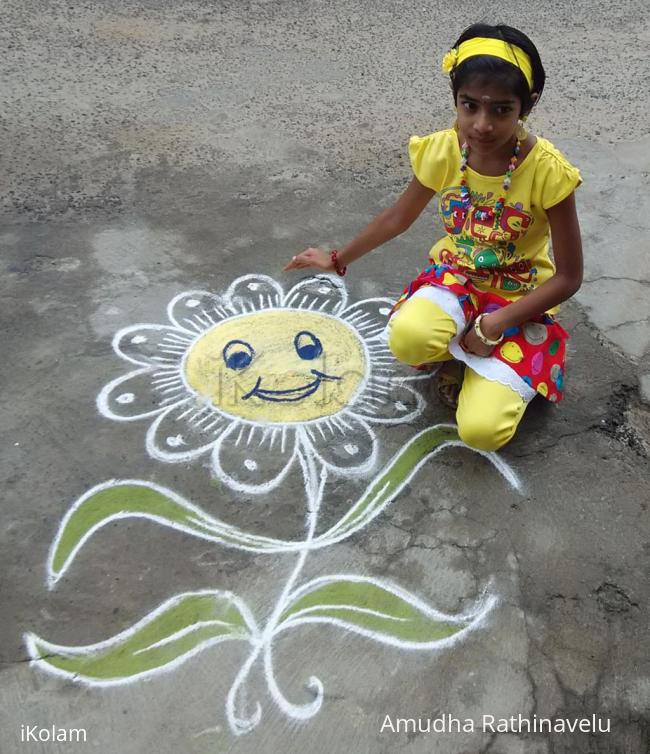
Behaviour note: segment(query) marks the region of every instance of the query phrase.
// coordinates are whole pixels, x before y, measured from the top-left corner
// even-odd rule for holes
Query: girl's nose
[[[474,122],[474,129],[478,134],[485,135],[492,131],[493,127],[490,118],[485,114],[479,113],[476,118]]]

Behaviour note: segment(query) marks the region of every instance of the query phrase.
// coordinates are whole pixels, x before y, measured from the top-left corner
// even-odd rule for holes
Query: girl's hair
[[[450,75],[454,100],[456,102],[459,89],[475,76],[488,76],[509,90],[522,101],[522,114],[528,114],[535,103],[530,97],[533,92],[541,96],[544,86],[546,75],[537,49],[528,36],[513,27],[502,25],[473,24],[464,31],[453,46],[458,47],[462,42],[477,37],[496,38],[520,48],[529,56],[532,65],[533,81],[532,93],[522,71],[504,59],[488,55],[480,55],[469,58],[452,70]]]

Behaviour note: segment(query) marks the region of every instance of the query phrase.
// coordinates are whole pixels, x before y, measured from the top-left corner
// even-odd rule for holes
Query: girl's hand
[[[461,339],[460,344],[463,350],[481,357],[487,357],[491,355],[494,349],[494,346],[489,346],[483,343],[478,337],[474,330],[474,323],[472,322]]]
[[[292,269],[299,269],[313,267],[326,271],[334,271],[334,267],[329,253],[320,249],[310,247],[297,255],[292,257],[291,261],[284,267],[282,271],[288,271]]]

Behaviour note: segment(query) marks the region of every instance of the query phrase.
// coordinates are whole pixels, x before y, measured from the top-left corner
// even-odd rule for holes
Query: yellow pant
[[[492,451],[504,446],[513,436],[526,408],[527,403],[517,392],[501,383],[484,378],[466,365],[456,416],[460,438],[468,445],[481,450]],[[453,358],[448,349],[449,342],[456,334],[456,323],[441,307],[427,298],[412,297],[406,301],[389,321],[389,347],[397,359],[413,366],[426,363],[447,361]]]

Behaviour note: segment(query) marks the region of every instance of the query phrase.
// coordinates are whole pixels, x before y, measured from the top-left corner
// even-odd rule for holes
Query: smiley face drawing
[[[214,406],[235,417],[256,421],[290,423],[309,421],[336,413],[353,399],[367,370],[367,356],[362,342],[355,331],[344,321],[335,319],[328,315],[297,310],[259,312],[228,320],[216,326],[200,338],[188,353],[185,365],[185,377],[190,388],[211,400]]]
[[[351,303],[341,280],[328,275],[306,278],[286,291],[269,276],[250,274],[236,279],[223,295],[201,290],[178,294],[167,306],[168,324],[138,324],[122,328],[112,340],[116,355],[132,365],[132,370],[106,384],[96,401],[101,414],[116,421],[150,420],[144,443],[149,454],[156,460],[173,463],[187,462],[208,454],[213,475],[235,490],[263,493],[279,483],[294,463],[308,458],[337,474],[365,474],[375,464],[378,444],[373,426],[411,422],[424,410],[424,398],[415,388],[411,370],[396,362],[388,348],[384,332],[392,300],[376,297]]]

